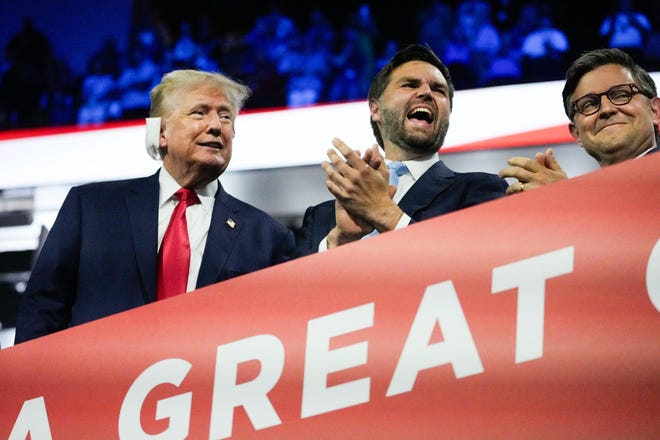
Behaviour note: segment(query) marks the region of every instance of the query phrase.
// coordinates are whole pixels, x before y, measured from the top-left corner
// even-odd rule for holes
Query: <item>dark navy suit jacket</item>
[[[415,183],[405,195],[399,203],[399,207],[411,218],[411,222],[417,222],[505,196],[508,185],[505,180],[496,175],[479,172],[460,173],[453,171],[440,161],[426,171]],[[336,224],[335,219],[334,199],[306,209],[301,228],[297,232],[296,238],[297,246],[297,255],[302,256],[317,252],[319,244]]]
[[[159,180],[157,173],[149,177],[111,182],[93,183],[71,188],[64,202],[36,262],[26,289],[19,303],[15,341],[17,343],[153,302],[156,298],[157,269]],[[295,246],[293,233],[267,214],[231,196],[219,184],[197,283],[198,288],[286,261],[293,257]],[[233,219],[233,228],[226,222]]]

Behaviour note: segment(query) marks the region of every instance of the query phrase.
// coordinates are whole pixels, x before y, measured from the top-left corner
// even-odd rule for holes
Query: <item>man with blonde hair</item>
[[[21,298],[17,320],[16,343],[21,342],[257,270],[288,260],[293,255],[294,245],[293,233],[267,214],[229,195],[218,179],[231,160],[235,118],[250,93],[249,88],[221,74],[190,70],[178,70],[166,74],[151,93],[152,104],[147,132],[147,148],[151,156],[162,160],[162,167],[152,176],[127,180],[86,184],[72,188],[67,196],[38,258],[25,292]]]

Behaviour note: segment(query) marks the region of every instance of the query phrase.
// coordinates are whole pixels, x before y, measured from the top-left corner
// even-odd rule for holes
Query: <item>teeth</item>
[[[431,111],[426,108],[416,108],[412,110],[411,115],[412,113],[421,112],[426,113],[430,115],[432,114]]]
[[[430,123],[433,121],[433,115],[432,111],[427,108],[423,107],[414,108],[409,112],[408,117],[417,119],[424,120]]]

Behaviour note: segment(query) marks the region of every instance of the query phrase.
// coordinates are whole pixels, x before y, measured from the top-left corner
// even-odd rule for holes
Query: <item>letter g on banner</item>
[[[650,255],[647,267],[646,276],[646,281],[647,291],[650,299],[657,311],[660,311],[660,238],[656,243]]]
[[[179,387],[193,364],[181,359],[173,358],[160,361],[152,365],[142,372],[128,390],[121,408],[118,422],[119,438],[129,440],[145,439],[156,440],[180,439],[188,437],[192,399],[192,393],[188,392],[161,400],[156,404],[156,420],[169,419],[169,426],[167,430],[158,434],[151,435],[143,431],[141,424],[140,417],[142,406],[149,393],[158,386],[167,383]]]

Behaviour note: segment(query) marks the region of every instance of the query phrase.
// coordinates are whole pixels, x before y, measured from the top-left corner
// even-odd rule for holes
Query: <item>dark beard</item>
[[[383,122],[381,130],[384,138],[387,138],[402,149],[420,155],[427,155],[438,151],[443,144],[449,125],[449,120],[440,121],[438,129],[434,135],[426,136],[420,136],[411,134],[405,131],[403,127],[403,123],[398,121],[396,113],[388,109],[382,109],[382,114]]]

